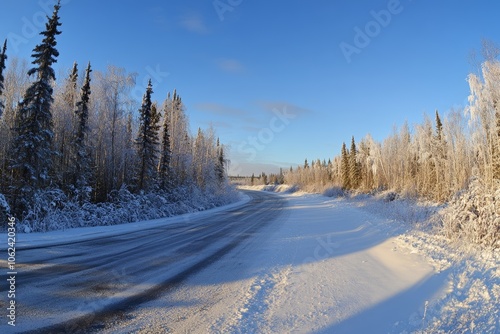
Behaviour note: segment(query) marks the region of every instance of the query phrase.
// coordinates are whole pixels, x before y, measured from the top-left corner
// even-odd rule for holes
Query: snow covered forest
[[[162,104],[153,100],[154,88],[150,82],[146,88],[142,102],[134,101],[131,93],[136,84],[135,75],[120,67],[110,66],[104,72],[92,70],[90,62],[82,73],[76,62],[65,78],[56,78],[53,66],[59,55],[56,45],[57,36],[61,33],[59,11],[61,4],[57,4],[41,35],[44,39],[33,49],[31,69],[26,61],[18,58],[8,59],[7,40],[0,51],[0,217],[4,223],[11,214],[17,218],[19,231],[45,231],[80,226],[106,225],[161,217],[209,208],[232,201],[235,194],[227,179],[224,146],[220,143],[213,129],[199,130],[195,136],[190,135],[188,119],[182,99],[176,91],[168,94]]]
[[[411,126],[406,123],[380,143],[368,135],[357,143],[354,137],[341,148],[340,154],[332,160],[305,161],[304,165],[279,175],[270,176],[275,180],[282,178],[285,183],[298,186],[305,190],[319,192],[327,190],[334,195],[347,191],[368,193],[384,190],[392,191],[391,200],[398,196],[415,199],[423,199],[447,205],[440,213],[438,222],[444,229],[444,233],[452,239],[461,238],[474,243],[499,248],[500,244],[500,72],[499,49],[490,42],[484,41],[482,52],[484,59],[477,73],[471,73],[468,77],[470,92],[468,106],[461,110],[452,110],[443,117],[437,110],[432,117],[426,116],[421,124]]]

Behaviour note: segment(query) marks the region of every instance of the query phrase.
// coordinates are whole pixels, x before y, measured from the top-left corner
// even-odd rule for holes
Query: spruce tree
[[[358,162],[357,161],[357,150],[354,137],[352,137],[351,146],[349,154],[349,173],[350,185],[351,189],[357,189],[359,186],[361,182],[361,175],[360,166]]]
[[[151,80],[149,80],[148,86],[145,94],[143,98],[142,106],[139,110],[140,116],[140,123],[138,136],[136,140],[136,144],[138,148],[139,166],[137,180],[137,185],[139,190],[150,190],[155,180],[156,162],[158,151],[157,147],[159,143],[158,134],[158,130],[159,114],[156,105],[152,103],[151,96],[153,92]]]
[[[262,183],[263,185],[267,185],[268,183],[268,178],[267,176],[263,171],[261,175]]]
[[[217,138],[216,149],[217,147],[217,155],[216,168],[216,173],[219,184],[220,185],[222,186],[224,182],[225,178],[225,164],[224,151],[222,146],[220,145],[219,138]]]
[[[443,137],[443,125],[440,118],[439,113],[436,109],[435,115],[436,119],[436,138],[438,141],[442,141]]]
[[[341,155],[341,175],[342,187],[344,190],[348,190],[351,188],[350,177],[349,158],[349,154],[347,150],[345,142],[344,142],[342,146]]]
[[[7,44],[7,40],[5,40],[2,50],[0,54],[0,119],[1,119],[5,106],[2,99],[1,99],[4,88],[4,79],[3,70],[5,69],[6,65],[5,66],[7,57],[6,52]]]
[[[433,164],[435,175],[433,178],[434,182],[434,187],[435,191],[434,198],[439,201],[444,201],[447,191],[445,183],[445,166],[447,157],[446,150],[446,143],[443,132],[443,126],[437,109],[435,114],[436,120],[436,127],[435,136],[433,142],[432,155],[434,159]]]
[[[47,187],[50,183],[50,175],[52,166],[53,150],[53,126],[51,108],[53,100],[53,92],[52,83],[55,79],[55,74],[52,66],[59,54],[56,48],[56,36],[62,33],[57,29],[60,26],[58,12],[60,8],[60,1],[54,7],[53,14],[46,25],[46,30],[40,33],[44,38],[41,43],[34,48],[32,56],[34,59],[32,63],[37,66],[28,71],[28,75],[35,76],[34,81],[27,89],[22,100],[18,106],[15,124],[15,136],[13,143],[11,155],[13,159],[11,166],[13,170],[13,174],[17,189],[21,191],[22,201],[26,204],[30,199],[35,190]]]
[[[164,110],[164,118],[162,135],[161,150],[158,172],[159,172],[160,184],[162,189],[167,191],[171,190],[171,179],[172,175],[171,168],[171,163],[172,155],[169,128],[169,119],[166,107]]]
[[[91,91],[90,84],[91,79],[89,74],[92,72],[90,62],[88,63],[85,75],[84,83],[81,89],[81,94],[80,99],[76,104],[75,114],[76,118],[76,131],[72,143],[73,162],[74,166],[72,176],[73,185],[78,198],[82,201],[88,201],[90,194],[89,182],[91,169],[90,162],[89,149],[87,143],[87,137],[89,129],[88,125],[89,111],[89,104]]]

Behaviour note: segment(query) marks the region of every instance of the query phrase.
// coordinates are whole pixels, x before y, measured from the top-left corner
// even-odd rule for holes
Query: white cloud
[[[203,19],[200,15],[196,14],[191,14],[187,16],[186,16],[182,19],[180,23],[182,27],[191,32],[199,34],[206,34],[210,31],[204,22]]]
[[[274,110],[285,110],[290,113],[295,115],[308,114],[313,112],[312,110],[295,105],[286,101],[260,101],[256,103],[266,111],[271,112]]]
[[[248,114],[243,110],[223,105],[218,103],[213,103],[207,102],[205,103],[200,103],[195,106],[198,109],[209,112],[216,115],[225,116],[242,116]]]
[[[237,74],[242,73],[246,70],[243,64],[237,60],[233,59],[219,59],[217,62],[218,67],[224,71],[231,73]]]

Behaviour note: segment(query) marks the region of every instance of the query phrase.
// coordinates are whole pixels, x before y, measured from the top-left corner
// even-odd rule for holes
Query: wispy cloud
[[[209,30],[202,18],[199,14],[190,14],[188,15],[183,17],[180,22],[181,26],[187,30],[191,32],[204,35],[205,34],[209,33]]]
[[[266,111],[268,112],[272,112],[275,110],[281,110],[279,111],[285,110],[289,113],[296,115],[307,114],[313,113],[313,111],[312,110],[295,105],[289,102],[283,101],[258,101],[257,104]]]
[[[217,64],[220,69],[226,72],[237,74],[244,73],[245,69],[244,65],[239,61],[234,59],[219,59],[218,61],[217,59]]]
[[[223,116],[242,116],[247,115],[245,111],[240,109],[234,108],[220,104],[216,103],[211,103],[207,102],[209,103],[200,103],[195,106],[198,109],[218,115]]]

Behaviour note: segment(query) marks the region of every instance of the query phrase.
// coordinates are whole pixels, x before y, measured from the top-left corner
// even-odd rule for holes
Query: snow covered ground
[[[498,258],[486,257],[479,263],[473,254],[452,255],[441,237],[410,229],[408,223],[399,221],[386,212],[373,212],[380,202],[365,198],[346,200],[301,193],[279,195],[287,198],[288,206],[278,222],[269,227],[257,239],[250,240],[210,267],[187,281],[173,292],[135,310],[130,318],[111,331],[136,332],[142,333],[159,331],[205,333],[399,333],[473,332],[494,333],[500,330],[498,322],[499,280]],[[426,208],[415,208],[409,217],[425,216]],[[400,203],[391,205],[408,209],[408,204]],[[403,213],[394,210],[397,217]]]
[[[185,333],[471,333],[500,333],[499,315],[500,283],[499,252],[487,252],[451,245],[424,223],[434,208],[401,201],[385,202],[366,196],[354,198],[332,198],[311,194],[286,192],[278,195],[286,199],[287,205],[280,211],[278,219],[267,225],[216,262],[191,276],[176,288],[142,304],[106,327],[99,327],[96,332],[119,333]],[[25,235],[21,245],[30,246],[50,243],[50,233],[38,237],[34,234]],[[108,227],[88,229],[100,233],[123,232],[123,226]],[[128,224],[126,228],[133,229],[135,224]],[[146,224],[165,224],[161,221]],[[78,233],[74,232],[72,237],[76,240]],[[200,217],[211,213],[199,213]],[[93,236],[89,232],[84,238]]]

